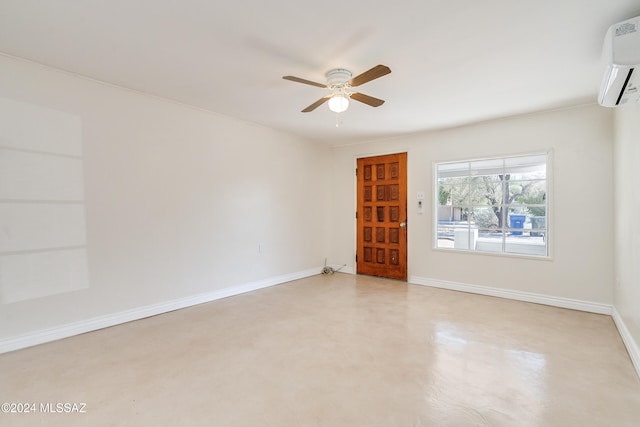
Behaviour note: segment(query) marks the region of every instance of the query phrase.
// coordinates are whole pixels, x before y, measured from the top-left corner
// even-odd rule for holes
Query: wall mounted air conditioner
[[[615,107],[627,104],[640,104],[640,16],[612,25],[606,33],[603,52],[607,67],[600,90],[598,100],[601,105],[609,107]]]

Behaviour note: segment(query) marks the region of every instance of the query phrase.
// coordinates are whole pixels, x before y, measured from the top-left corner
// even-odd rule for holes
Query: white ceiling
[[[600,54],[604,35],[610,25],[640,14],[640,0],[462,0],[454,1],[418,0],[328,0],[323,2],[300,0],[49,0],[0,0],[0,51],[82,75],[336,145],[358,142],[595,101],[604,69]],[[381,63],[391,67],[393,73],[359,87],[358,91],[387,101],[377,109],[353,101],[348,111],[340,115],[341,126],[336,128],[336,115],[323,106],[308,114],[299,111],[326,94],[324,89],[283,80],[281,76],[290,75],[324,83],[324,73],[332,68],[346,68],[357,74]]]

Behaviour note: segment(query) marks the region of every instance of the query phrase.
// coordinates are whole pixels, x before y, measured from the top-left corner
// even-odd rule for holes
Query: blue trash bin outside
[[[526,218],[526,215],[519,215],[513,214],[509,216],[510,220],[510,228],[513,229],[523,229]],[[514,235],[521,235],[524,233],[521,231],[512,231],[511,234]]]

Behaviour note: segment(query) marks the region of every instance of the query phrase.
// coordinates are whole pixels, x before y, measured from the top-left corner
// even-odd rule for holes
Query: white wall
[[[409,206],[408,210],[409,272],[410,280],[434,280],[505,289],[604,304],[613,304],[613,226],[612,111],[594,105],[583,107],[498,120],[444,131],[419,134],[396,139],[333,149],[333,203],[331,233],[331,252],[336,263],[348,263],[353,269],[355,249],[355,234],[354,219],[355,193],[353,168],[355,157],[408,151]],[[552,150],[553,170],[550,219],[552,261],[500,256],[446,252],[432,249],[433,232],[432,217],[433,183],[432,162],[545,151]],[[419,190],[427,194],[427,204],[422,215],[417,214],[416,194]]]
[[[57,197],[57,205],[85,208],[81,219],[66,225],[39,211],[33,218],[0,210],[0,238],[9,244],[4,249],[4,275],[0,269],[0,287],[5,297],[0,303],[0,339],[158,303],[321,267],[328,250],[329,169],[329,148],[270,129],[81,78],[0,55],[0,95],[9,105],[26,107],[0,131],[0,144],[6,164],[15,164],[14,156],[37,156],[36,149],[5,149],[20,139],[36,145],[41,139],[70,138],[79,129],[82,147],[70,154],[71,161],[82,165],[81,172],[66,177],[59,168],[34,168],[25,182],[19,170],[3,173],[5,196],[0,195],[0,205],[24,204],[16,209],[23,213],[25,202],[12,200],[26,195],[34,179],[41,186],[52,180],[54,186],[79,188],[81,200],[53,190],[38,198]],[[44,268],[47,263],[59,266],[51,272],[70,270],[69,280],[76,281],[76,285],[64,290],[54,275],[35,277],[19,267],[8,268],[10,256],[41,253],[43,243],[39,232],[26,247],[10,246],[9,237],[19,243],[16,232],[38,224],[55,237],[49,242],[63,254],[65,245],[74,247],[86,255],[83,262],[76,257],[68,265],[50,260],[43,263],[26,258],[18,264]],[[15,287],[32,287],[32,294],[19,294]],[[47,126],[66,121],[72,124],[65,129]],[[7,196],[12,188],[21,187],[19,196]],[[86,276],[81,275],[84,261]],[[64,240],[70,233],[76,237]]]
[[[615,147],[614,151],[615,167],[615,260],[615,306],[619,319],[623,324],[622,332],[640,375],[640,184],[639,168],[640,164],[640,106],[629,106],[616,109],[615,120]]]

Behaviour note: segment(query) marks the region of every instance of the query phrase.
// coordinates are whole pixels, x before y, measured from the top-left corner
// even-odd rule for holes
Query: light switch
[[[423,192],[417,192],[417,200],[424,200],[425,198],[425,193]]]

